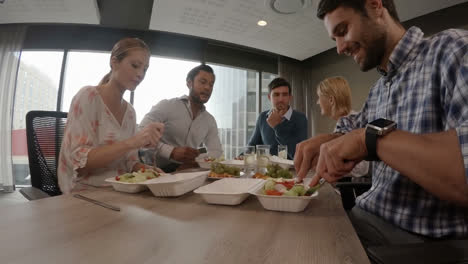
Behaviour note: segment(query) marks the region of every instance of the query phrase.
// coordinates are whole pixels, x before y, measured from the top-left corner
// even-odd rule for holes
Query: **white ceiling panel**
[[[0,23],[70,23],[93,24],[99,24],[99,18],[97,6],[95,0],[4,0],[4,4],[0,4]]]
[[[316,18],[316,12],[317,0],[305,0],[307,7],[300,9],[302,1],[294,0],[277,0],[273,5],[288,12],[300,10],[293,14],[280,14],[272,10],[269,0],[154,0],[150,25],[150,29],[190,35],[233,43],[259,49],[302,60],[327,50],[335,46],[334,42],[330,40],[323,26],[323,22]],[[460,3],[467,2],[467,0],[395,0],[400,17],[404,21]],[[269,24],[264,27],[256,26],[259,20],[266,20]]]
[[[334,47],[334,42],[330,40],[323,26],[323,22],[316,18],[316,7],[319,0],[154,0],[149,25],[149,29],[183,34],[222,41],[259,49],[301,60],[305,59]],[[60,23],[99,24],[100,20],[96,0],[1,0],[0,5],[0,23]],[[400,17],[404,21],[457,4],[468,2],[468,0],[395,0]],[[131,0],[114,0],[116,8],[122,8],[122,1],[133,1]],[[256,24],[260,19],[268,22],[267,26],[261,27]],[[118,23],[118,27],[125,27],[125,23]],[[120,21],[120,16],[115,16],[116,21]],[[294,14],[281,14],[277,12],[290,13]]]

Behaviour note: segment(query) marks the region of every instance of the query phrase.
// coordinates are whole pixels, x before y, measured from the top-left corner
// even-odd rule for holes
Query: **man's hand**
[[[175,147],[172,152],[170,156],[171,159],[184,163],[187,163],[194,162],[195,158],[199,155],[199,151],[196,149],[188,147]]]
[[[266,121],[268,121],[267,122],[271,128],[273,128],[277,126],[277,125],[281,123],[284,112],[282,115],[281,112],[275,109],[272,109],[272,110]]]
[[[296,153],[294,159],[294,164],[298,177],[300,181],[306,176],[309,170],[315,167],[318,161],[320,150],[320,146],[324,143],[329,141],[339,136],[338,135],[326,134],[322,134],[310,139],[303,141],[296,146]]]
[[[340,137],[325,143],[320,146],[320,152],[316,169],[316,174],[309,185],[315,186],[322,177],[329,182],[335,182],[350,172],[356,164],[363,160],[367,155],[367,150],[365,144],[365,128],[357,129]]]

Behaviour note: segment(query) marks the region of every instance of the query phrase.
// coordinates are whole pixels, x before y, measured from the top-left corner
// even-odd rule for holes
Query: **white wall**
[[[365,72],[361,72],[357,64],[349,57],[337,55],[336,49],[331,49],[313,57],[303,62],[303,66],[305,71],[305,77],[307,100],[309,106],[308,115],[314,118],[309,118],[312,122],[312,136],[322,133],[328,133],[333,131],[335,125],[335,121],[320,115],[320,109],[316,102],[317,101],[316,88],[319,82],[328,77],[340,75],[344,77],[349,81],[352,92],[352,108],[357,111],[360,110],[367,97],[369,90],[378,79],[379,75],[375,69]],[[404,22],[405,29],[413,25],[421,28],[426,36],[430,35],[448,28],[461,28],[468,29],[468,21],[466,17],[468,13],[468,3],[464,3]]]

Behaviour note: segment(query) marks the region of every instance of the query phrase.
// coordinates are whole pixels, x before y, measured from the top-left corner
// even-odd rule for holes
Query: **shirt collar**
[[[191,106],[190,108],[191,104],[189,98],[189,96],[185,95],[181,96],[177,98],[182,101],[189,107],[189,108],[191,112]],[[202,105],[202,108],[200,112],[204,112],[206,109],[204,105]]]
[[[292,107],[290,105],[289,108],[285,114],[282,116],[285,118],[289,121],[291,118],[293,111]],[[271,109],[268,113],[268,117],[271,114],[272,110]]]
[[[388,72],[386,72],[378,67],[377,66],[377,70],[382,76],[392,75],[403,63],[409,59],[408,56],[414,56],[417,54],[411,54],[411,52],[423,39],[424,34],[420,28],[416,27],[411,27],[407,31],[402,38],[395,47],[390,56],[388,66],[387,65]]]

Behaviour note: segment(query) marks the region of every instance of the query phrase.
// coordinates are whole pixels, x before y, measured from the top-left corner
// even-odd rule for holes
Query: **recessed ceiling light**
[[[302,10],[307,8],[312,5],[312,0],[270,0],[270,8],[275,12],[279,14],[283,14],[286,15],[291,14],[295,14],[301,11]]]
[[[263,20],[260,20],[256,23],[260,26],[266,26],[267,24],[267,22]]]

